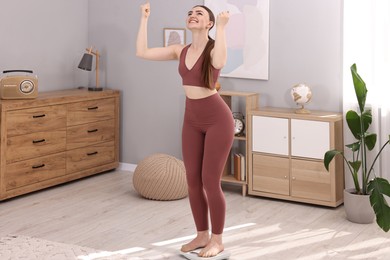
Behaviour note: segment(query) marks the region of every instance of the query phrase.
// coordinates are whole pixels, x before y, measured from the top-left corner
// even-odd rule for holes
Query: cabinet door
[[[291,196],[301,198],[313,199],[317,200],[328,201],[334,200],[334,196],[332,199],[332,195],[331,179],[330,174],[325,168],[322,161],[309,161],[296,159],[292,159],[291,164]]]
[[[272,193],[277,194],[289,195],[289,159],[287,158],[257,154],[253,154],[253,174],[252,178],[253,182],[252,189],[256,191]]]
[[[259,116],[252,116],[252,136],[253,151],[288,156],[288,119],[284,118],[279,118]]]
[[[292,119],[291,122],[291,156],[319,159],[323,159],[326,151],[330,149],[330,127],[328,122]]]

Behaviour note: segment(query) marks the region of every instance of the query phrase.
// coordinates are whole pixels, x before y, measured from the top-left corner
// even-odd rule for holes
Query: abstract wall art
[[[220,12],[228,10],[230,14],[230,18],[226,28],[226,36],[228,52],[228,59],[227,63],[221,72],[221,76],[228,77],[267,80],[269,75],[268,71],[269,59],[269,0],[205,0],[205,5],[211,9],[216,17]],[[210,37],[215,38],[215,26],[210,32]]]

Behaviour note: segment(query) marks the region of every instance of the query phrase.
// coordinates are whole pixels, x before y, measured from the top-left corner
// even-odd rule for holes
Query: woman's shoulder
[[[183,50],[187,48],[187,50],[190,45],[178,44],[174,44],[167,47],[170,48],[176,53],[177,58],[180,58],[180,56]]]

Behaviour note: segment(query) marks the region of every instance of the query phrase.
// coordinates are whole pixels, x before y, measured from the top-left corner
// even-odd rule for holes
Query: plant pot
[[[355,189],[344,189],[344,207],[346,212],[346,216],[349,221],[356,223],[362,224],[366,224],[373,223],[375,218],[375,213],[373,209],[370,204],[369,195],[360,195],[354,194]]]

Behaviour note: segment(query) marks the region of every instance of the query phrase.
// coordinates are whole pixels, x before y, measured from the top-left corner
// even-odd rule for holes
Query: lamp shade
[[[78,68],[89,71],[93,70],[92,69],[93,54],[85,53],[82,58],[78,66]]]

